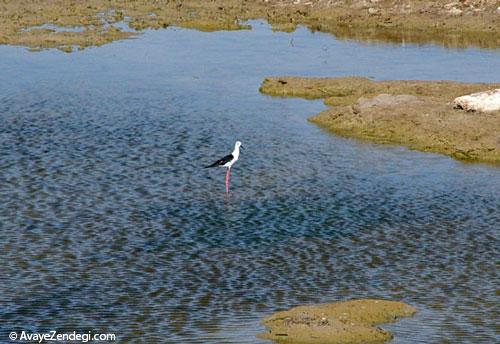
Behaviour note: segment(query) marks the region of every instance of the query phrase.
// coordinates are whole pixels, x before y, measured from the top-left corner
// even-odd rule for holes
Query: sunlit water
[[[375,45],[335,40],[332,36],[300,30],[292,34],[271,32],[265,24],[255,23],[252,31],[205,33],[174,28],[146,33],[142,37],[70,54],[53,51],[31,53],[20,47],[0,46],[0,342],[7,341],[8,331],[72,331],[115,332],[119,342],[182,343],[259,343],[260,317],[299,304],[363,297],[373,297],[405,301],[419,308],[415,317],[387,327],[395,333],[395,343],[492,343],[498,340],[498,238],[500,218],[500,170],[493,167],[461,163],[444,156],[410,151],[401,147],[364,143],[331,135],[306,122],[307,116],[325,109],[321,102],[266,97],[257,91],[264,76],[286,74],[320,76],[361,75],[382,79],[447,79],[469,81],[500,81],[500,55],[499,51],[451,50],[430,46]],[[229,152],[236,138],[246,147],[232,173],[230,197],[224,196],[224,170],[207,170],[200,167]]]

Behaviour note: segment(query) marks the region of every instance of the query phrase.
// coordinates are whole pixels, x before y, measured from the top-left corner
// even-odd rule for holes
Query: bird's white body
[[[238,140],[235,144],[235,146],[233,151],[231,154],[233,157],[234,158],[222,166],[225,166],[223,167],[231,168],[234,163],[238,160],[240,151],[240,146],[241,144]]]

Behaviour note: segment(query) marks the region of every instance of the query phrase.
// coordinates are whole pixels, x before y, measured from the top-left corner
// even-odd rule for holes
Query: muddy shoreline
[[[298,306],[286,311],[277,312],[261,321],[269,330],[258,337],[272,340],[277,343],[325,344],[360,343],[382,343],[393,338],[391,333],[377,326],[377,325],[396,321],[400,318],[412,316],[416,312],[415,308],[402,302],[368,299],[353,300],[306,306]]]
[[[154,2],[143,0],[120,1],[116,0],[91,0],[83,2],[68,0],[46,0],[36,1],[20,0],[0,2],[0,44],[22,45],[35,50],[53,48],[69,52],[76,49],[100,45],[139,34],[141,30],[165,28],[172,25],[206,31],[250,29],[248,25],[241,24],[246,20],[257,19],[267,20],[275,30],[291,32],[299,25],[304,25],[313,31],[329,32],[342,39],[404,43],[433,43],[453,47],[477,46],[483,48],[500,48],[500,1],[488,1],[470,0],[458,2],[446,1],[417,1],[402,3],[398,1],[375,0],[349,1],[305,0],[218,0],[209,2],[192,0],[178,1],[159,0]],[[124,26],[136,31],[123,30]],[[56,27],[42,27],[48,24]]]
[[[309,118],[310,121],[336,134],[382,143],[400,144],[419,151],[442,153],[460,160],[495,164],[500,164],[500,111],[486,112],[470,112],[455,108],[452,102],[458,96],[491,89],[500,88],[500,84],[466,83],[447,81],[375,81],[360,77],[324,78],[277,77],[264,79],[260,89],[262,93],[274,96],[299,97],[309,99],[323,99],[328,109]]]

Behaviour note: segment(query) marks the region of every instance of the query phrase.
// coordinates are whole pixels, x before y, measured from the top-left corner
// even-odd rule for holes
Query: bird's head
[[[235,148],[243,148],[242,143],[240,141],[236,141],[235,146]]]

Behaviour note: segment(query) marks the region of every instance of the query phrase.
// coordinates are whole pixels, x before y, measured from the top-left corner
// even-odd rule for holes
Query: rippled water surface
[[[332,36],[299,30],[292,34],[271,32],[266,25],[256,22],[252,31],[207,33],[173,28],[145,33],[142,37],[70,54],[53,51],[31,53],[20,47],[0,46],[0,343],[11,330],[116,332],[119,342],[178,343],[261,343],[254,335],[260,331],[259,317],[294,305],[358,297],[373,297],[402,300],[419,308],[417,316],[387,327],[395,333],[394,343],[492,343],[498,340],[498,260],[500,209],[500,169],[483,165],[464,164],[440,155],[415,152],[399,147],[364,143],[331,135],[306,122],[306,117],[324,109],[321,102],[275,98],[259,95],[258,88],[264,76],[286,74],[319,76],[364,75],[380,79],[448,79],[468,81],[500,81],[500,55],[499,51],[451,50],[429,46],[374,45],[335,40]],[[200,167],[229,152],[238,138],[246,147],[232,173],[230,197],[224,196],[224,170],[207,170]]]

